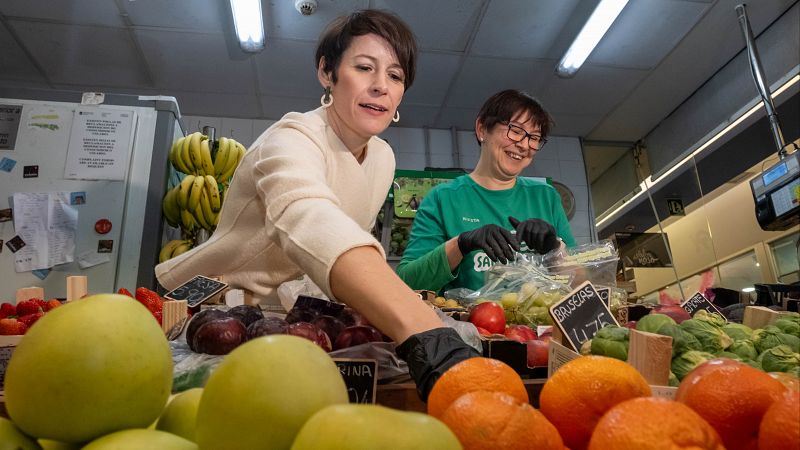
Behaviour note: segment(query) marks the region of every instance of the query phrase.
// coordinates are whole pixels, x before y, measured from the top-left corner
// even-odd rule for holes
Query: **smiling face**
[[[333,83],[332,74],[323,70],[324,61],[319,61],[318,78],[323,87],[330,87],[334,102],[328,109],[328,117],[335,132],[351,151],[360,151],[370,138],[383,132],[388,126],[403,97],[405,75],[391,46],[385,39],[373,34],[355,36],[343,54],[337,72],[337,82]]]
[[[537,151],[530,148],[526,137],[518,143],[508,137],[508,125],[504,123],[498,123],[488,130],[481,122],[476,122],[476,131],[481,144],[481,153],[478,165],[489,173],[495,179],[501,181],[508,181],[514,179],[527,167],[531,164]],[[521,128],[531,135],[541,135],[541,129],[538,123],[534,124],[531,115],[527,113],[516,113],[509,122]]]

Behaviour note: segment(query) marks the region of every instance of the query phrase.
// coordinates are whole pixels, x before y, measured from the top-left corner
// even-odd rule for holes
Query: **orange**
[[[440,418],[446,409],[457,399],[466,393],[478,390],[495,391],[507,393],[520,402],[529,403],[527,391],[519,375],[508,365],[498,360],[481,357],[475,357],[463,361],[455,365],[446,371],[434,385],[428,397],[427,410],[429,415]]]
[[[613,449],[618,450],[653,450],[690,448],[700,450],[725,450],[718,434],[708,423],[689,407],[676,401],[652,397],[639,397],[622,402],[610,409],[596,425],[589,444],[589,450]]]
[[[562,366],[543,386],[539,401],[541,411],[558,430],[566,445],[575,450],[585,449],[595,426],[602,416],[614,406],[626,400],[637,397],[650,396],[652,391],[646,381],[636,369],[626,363],[616,359],[599,356],[585,356],[573,360]]]
[[[739,362],[727,359],[713,359],[697,367],[682,380],[676,394],[676,400],[685,404],[691,408],[707,421],[719,433],[727,450],[757,450],[758,430],[763,416],[772,403],[780,399],[787,390],[783,384],[766,373]]]
[[[556,428],[538,411],[526,402],[520,402],[506,393],[494,391],[472,391],[461,396],[446,409],[441,419],[453,432],[459,440],[465,450],[496,449],[513,450],[517,449],[564,450],[563,442]]]
[[[772,377],[781,382],[784,386],[788,388],[795,391],[800,392],[800,378],[792,374],[784,372],[769,372],[768,374]]]
[[[775,402],[769,407],[764,415],[759,428],[758,445],[758,450],[795,450],[800,449],[800,392],[787,392],[782,399]]]

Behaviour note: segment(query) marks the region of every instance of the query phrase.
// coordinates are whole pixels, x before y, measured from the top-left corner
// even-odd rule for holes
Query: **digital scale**
[[[751,188],[755,201],[755,212],[757,221],[762,229],[770,231],[786,230],[793,226],[800,224],[800,151],[796,151],[766,170],[759,176],[750,181]]]

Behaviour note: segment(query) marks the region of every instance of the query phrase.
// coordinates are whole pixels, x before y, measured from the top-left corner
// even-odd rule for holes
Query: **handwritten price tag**
[[[362,359],[334,358],[334,361],[338,368],[345,382],[347,389],[350,403],[357,403],[370,404],[375,402],[377,379],[377,361],[373,359]]]
[[[166,294],[165,297],[171,300],[183,300],[187,301],[187,306],[192,307],[196,306],[207,300],[226,288],[228,284],[200,275],[198,275]]]
[[[559,302],[551,306],[550,311],[555,323],[562,332],[564,337],[575,351],[580,351],[581,345],[593,337],[601,327],[612,325],[619,325],[606,304],[591,283],[587,281],[566,296]]]

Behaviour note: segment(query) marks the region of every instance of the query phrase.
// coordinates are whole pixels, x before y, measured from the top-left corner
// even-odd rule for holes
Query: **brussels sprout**
[[[788,372],[800,366],[800,353],[794,352],[788,345],[778,345],[767,350],[761,355],[761,364],[764,371],[771,372]]]
[[[657,333],[660,327],[666,324],[670,324],[674,325],[677,323],[671,317],[664,314],[652,313],[644,316],[637,322],[636,327],[638,331]]]
[[[800,338],[800,321],[791,320],[790,318],[781,318],[772,324],[779,329],[784,333],[792,335]]]
[[[757,358],[758,354],[756,350],[753,342],[749,339],[742,340],[737,340],[726,350],[737,355],[742,359],[747,360],[753,360]]]
[[[732,339],[719,328],[704,320],[696,319],[689,319],[680,324],[681,328],[693,335],[697,338],[701,345],[702,350],[711,353],[717,353],[729,347],[733,343]]]
[[[711,359],[715,358],[715,355],[707,352],[699,351],[687,351],[672,360],[671,369],[678,379],[681,380],[697,366]]]
[[[723,332],[724,332],[735,341],[746,339],[751,339],[752,337],[753,329],[745,325],[736,323],[728,323],[722,327]]]
[[[716,357],[721,358],[725,358],[732,359],[738,361],[742,361],[745,359],[734,353],[725,351],[723,351],[715,355]]]
[[[753,340],[755,347],[759,354],[764,352],[769,349],[779,345],[787,345],[794,352],[800,352],[800,338],[797,337],[790,334],[783,333],[780,329],[774,326],[769,326],[763,329],[755,330],[753,334]]]
[[[677,377],[672,371],[670,371],[669,376],[668,386],[674,387],[678,387],[680,383],[680,379],[679,381]]]
[[[700,320],[706,321],[717,327],[721,327],[727,324],[726,319],[721,315],[717,313],[711,313],[706,310],[698,310],[692,318]]]
[[[623,327],[610,326],[599,329],[591,341],[590,354],[610,357],[626,361],[628,356],[629,336],[630,329]]]
[[[657,334],[668,336],[671,336],[673,340],[672,345],[672,358],[691,350],[701,350],[702,346],[695,336],[684,330],[679,325],[666,323],[658,329]]]

